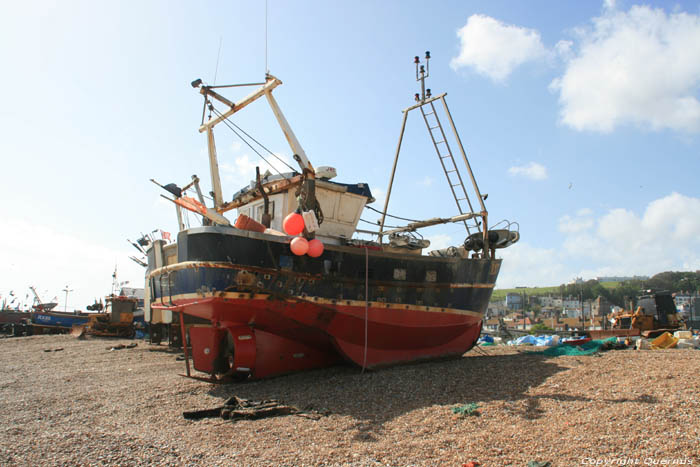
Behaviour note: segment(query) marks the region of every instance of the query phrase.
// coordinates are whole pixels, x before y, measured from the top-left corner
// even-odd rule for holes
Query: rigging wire
[[[405,218],[397,216],[391,215],[387,213],[386,216],[389,217],[396,219],[403,220],[409,222],[421,222],[418,220]],[[380,214],[384,214],[383,212],[376,209],[370,206],[365,206],[366,208],[376,212]]]
[[[379,226],[379,221],[374,222],[370,221],[360,218],[359,220],[366,223],[371,224],[375,226]],[[385,228],[400,228],[403,226],[396,226],[384,225]]]
[[[194,195],[195,193],[198,197],[199,195],[197,192],[193,193],[190,191],[193,189],[189,188],[187,189],[182,191],[182,194]],[[202,192],[202,197],[207,199],[213,201],[213,197],[210,196],[203,193]]]
[[[230,123],[233,125],[240,131],[257,144],[280,162],[285,165],[293,171],[295,171],[295,169],[282,159],[245,131],[233,122]]]
[[[279,157],[234,123],[227,118],[223,118],[223,115],[216,109],[212,105],[211,110],[219,117],[224,119],[222,120],[231,131],[276,172],[285,179],[289,178],[285,176],[273,165],[257,150],[244,138],[236,131],[236,128],[283,164],[290,168],[293,172],[296,170]]]
[[[397,216],[392,215],[387,213],[386,216],[392,218],[409,222],[420,222],[422,221],[411,219],[405,218]],[[376,212],[380,214],[384,214],[383,212],[374,208],[370,206],[365,206],[365,208],[369,209]],[[398,226],[389,226],[385,225],[384,227],[393,228],[401,228]],[[479,222],[476,222],[475,225],[476,228],[479,228],[480,224]],[[372,222],[364,221],[370,223]]]

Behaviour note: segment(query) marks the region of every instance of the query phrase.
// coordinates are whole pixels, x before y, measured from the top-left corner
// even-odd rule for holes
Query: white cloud
[[[627,12],[615,10],[614,1],[607,1],[601,16],[592,20],[592,27],[578,29],[580,47],[567,62],[564,74],[551,83],[550,89],[558,93],[561,107],[561,122],[579,131],[611,132],[620,125],[631,124],[658,130],[667,129],[686,132],[700,132],[700,102],[697,97],[697,90],[700,85],[700,16],[683,13],[666,14],[662,9],[653,9],[647,6],[634,6]]]
[[[468,18],[466,25],[456,32],[461,42],[459,55],[451,60],[450,66],[455,70],[466,67],[473,67],[477,72],[490,78],[495,81],[504,81],[512,72],[515,68],[529,61],[536,60],[546,57],[547,53],[541,41],[540,34],[535,30],[506,24],[488,16],[482,15],[473,15]]]
[[[573,48],[574,42],[567,40],[559,40],[555,46],[555,51],[558,56],[565,60],[568,60],[572,58]]]
[[[665,197],[651,202],[641,216],[625,209],[613,209],[598,220],[596,229],[567,237],[563,247],[572,258],[591,258],[602,267],[617,267],[638,274],[652,274],[666,270],[691,269],[700,269],[700,199],[673,193]]]
[[[422,180],[418,182],[418,184],[425,187],[429,187],[433,184],[434,180],[432,177],[426,176],[422,179]]]
[[[616,7],[616,0],[604,0],[604,9],[607,10],[614,10]]]
[[[374,209],[381,210],[384,208],[384,204],[386,199],[386,193],[385,189],[379,188],[372,188],[371,193],[375,200],[371,205]]]
[[[13,246],[6,249],[2,253],[3,266],[0,270],[0,283],[4,289],[0,291],[4,297],[11,288],[23,298],[29,286],[35,286],[39,292],[48,291],[41,299],[49,301],[53,296],[58,296],[59,310],[63,310],[66,296],[62,290],[67,286],[73,291],[68,293],[68,310],[79,309],[84,311],[87,305],[111,292],[112,276],[115,266],[118,270],[118,279],[122,281],[129,280],[132,287],[144,287],[144,269],[131,261],[128,256],[141,256],[138,252],[123,242],[123,246],[106,245],[98,238],[90,238],[46,225],[39,225],[30,220],[9,218],[3,220],[3,228],[0,232],[0,243]]]
[[[529,179],[534,180],[544,180],[548,178],[547,168],[540,164],[534,162],[530,162],[529,164],[522,166],[513,166],[508,169],[508,173],[512,176],[522,176]]]
[[[427,236],[426,239],[430,241],[430,245],[428,250],[435,250],[442,249],[446,248],[450,246],[454,246],[455,244],[450,235],[442,234],[435,234],[437,235]]]
[[[219,167],[221,172],[221,175],[226,184],[236,191],[250,184],[255,178],[255,167],[259,165],[262,176],[268,169],[272,174],[290,172],[290,168],[271,155],[265,159],[271,163],[269,164],[257,157],[253,158],[247,153],[234,156],[232,163],[223,161],[224,157],[220,157]],[[286,155],[277,153],[276,156],[283,160],[287,164],[293,167],[295,166]]]
[[[500,255],[503,259],[501,270],[496,284],[497,288],[512,288],[518,286],[540,286],[559,285],[572,275],[569,268],[559,252],[553,248],[539,248],[521,241],[510,247],[499,251]]]
[[[577,211],[576,216],[571,216],[567,215],[563,216],[559,219],[559,231],[565,233],[577,233],[592,228],[595,223],[593,218],[591,217],[592,211],[586,207]]]
[[[554,245],[550,248],[540,248],[522,241],[509,248],[498,251],[504,260],[497,286],[501,288],[520,286],[545,286],[558,285],[573,277],[591,278],[602,275],[652,275],[663,271],[678,270],[692,271],[700,269],[700,198],[673,193],[665,197],[650,202],[641,215],[627,209],[618,208],[610,210],[596,219],[591,210],[586,208],[578,211],[575,216],[565,216],[559,219],[559,229],[565,236],[561,244]]]

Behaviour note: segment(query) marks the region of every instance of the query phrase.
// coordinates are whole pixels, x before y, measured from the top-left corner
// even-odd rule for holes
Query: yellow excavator
[[[612,315],[612,331],[631,331],[627,335],[641,335],[652,338],[662,334],[667,331],[671,332],[685,327],[685,323],[680,319],[672,296],[669,292],[654,292],[648,290],[637,298],[637,308],[633,313],[631,305],[629,310],[622,310]]]
[[[79,328],[74,327],[72,334],[77,337],[81,337],[85,334],[106,337],[118,337],[131,338],[135,335],[134,320],[134,313],[137,308],[138,300],[133,297],[111,295],[106,298],[105,312],[96,313],[90,314],[88,323]]]

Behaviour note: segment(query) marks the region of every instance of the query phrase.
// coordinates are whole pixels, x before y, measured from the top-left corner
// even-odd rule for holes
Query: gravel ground
[[[474,460],[484,466],[526,466],[529,461],[551,461],[553,466],[594,465],[700,465],[700,350],[639,351],[621,350],[585,357],[549,357],[502,347],[469,352],[463,358],[387,368],[362,374],[356,367],[342,366],[242,384],[215,385],[181,377],[185,364],[166,348],[139,341],[136,348],[111,351],[107,347],[130,341],[91,338],[79,341],[67,335],[0,339],[0,465],[243,465],[460,466]],[[182,411],[217,407],[234,394],[245,399],[277,399],[296,407],[327,411],[328,415],[316,420],[295,416],[233,422],[220,419],[184,420]],[[476,415],[453,415],[452,408],[478,403]]]

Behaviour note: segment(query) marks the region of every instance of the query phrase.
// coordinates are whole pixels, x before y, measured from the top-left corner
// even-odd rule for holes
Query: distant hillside
[[[529,296],[535,296],[558,295],[562,294],[562,287],[564,290],[563,295],[569,295],[566,290],[576,289],[580,286],[577,285],[568,285],[564,286],[531,287],[529,287],[502,289],[494,289],[491,300],[505,300],[506,294],[511,293],[525,294]],[[620,286],[620,282],[606,282],[598,284],[609,291],[617,288]],[[586,283],[580,285],[584,288],[587,288]],[[587,281],[591,283],[596,281]]]
[[[559,286],[550,286],[548,287],[530,287],[520,288],[502,289],[498,289],[494,290],[492,296],[491,300],[501,300],[505,299],[507,293],[514,293],[530,295],[541,295],[558,294],[560,289]]]
[[[546,287],[534,287],[503,289],[495,289],[492,295],[492,300],[503,300],[507,293],[523,293],[530,296],[538,296],[551,294],[557,296],[582,296],[583,300],[594,299],[599,296],[607,298],[612,304],[620,306],[627,306],[626,299],[634,300],[644,290],[650,289],[658,291],[665,290],[673,293],[680,292],[686,292],[691,293],[700,291],[700,271],[690,272],[675,272],[669,271],[657,274],[647,279],[635,279],[618,282],[599,282],[595,280],[586,281],[580,284],[570,284]]]

